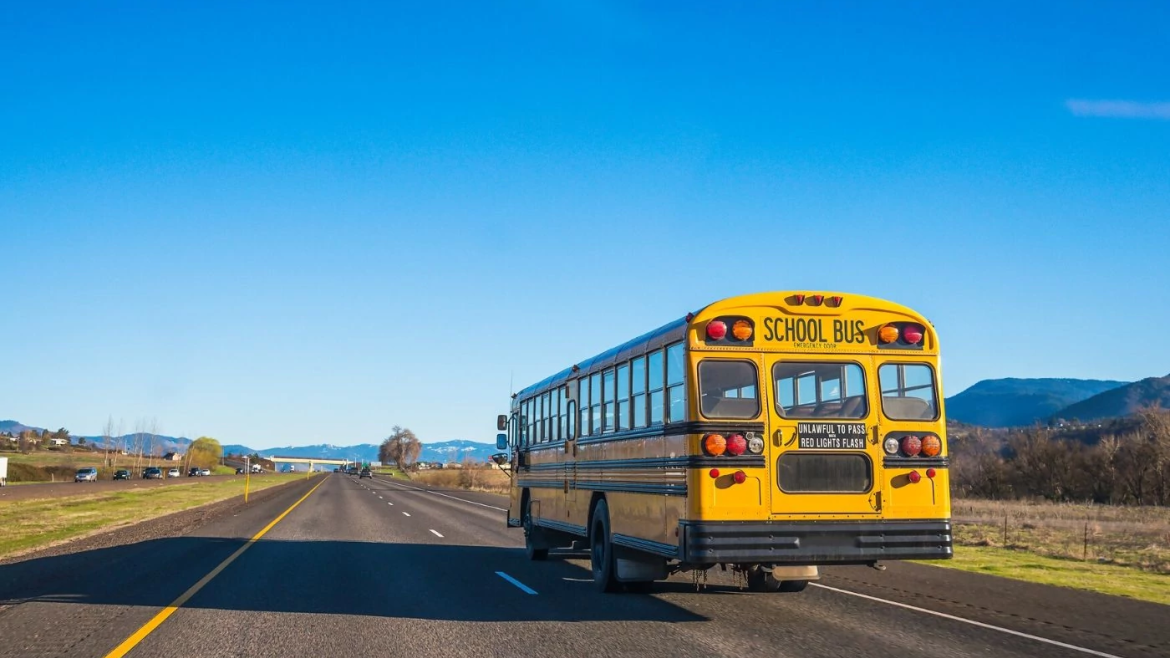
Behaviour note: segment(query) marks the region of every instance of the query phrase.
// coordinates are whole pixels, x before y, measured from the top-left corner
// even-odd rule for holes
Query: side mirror
[[[497,430],[502,431],[506,431],[508,427],[508,416],[502,414],[497,416]]]
[[[491,456],[492,461],[498,465],[503,466],[509,464],[509,456],[505,453],[499,453]]]
[[[496,436],[496,449],[503,451],[508,449],[508,438],[506,434],[501,433]]]

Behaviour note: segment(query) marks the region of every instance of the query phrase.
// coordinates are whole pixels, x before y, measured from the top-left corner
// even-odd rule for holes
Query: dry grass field
[[[1170,604],[1170,509],[1155,507],[1122,507],[1085,504],[1063,504],[962,499],[954,501],[952,512],[956,546],[954,560],[933,562],[937,565],[1053,585],[1083,589],[1166,604]]]
[[[410,475],[413,481],[434,486],[465,489],[506,495],[509,490],[510,482],[508,474],[498,469],[486,468],[459,468],[449,469],[421,471]]]

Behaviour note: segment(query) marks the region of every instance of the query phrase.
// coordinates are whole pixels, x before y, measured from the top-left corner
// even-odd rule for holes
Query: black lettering
[[[861,343],[861,344],[865,343],[865,339],[863,322],[860,320],[854,322],[854,336],[855,340],[851,342]]]
[[[773,332],[772,323],[772,318],[764,318],[764,331],[765,329],[764,339],[770,341],[775,340]]]
[[[833,320],[833,328],[834,342],[847,342],[844,332],[845,326],[843,321],[839,320]]]

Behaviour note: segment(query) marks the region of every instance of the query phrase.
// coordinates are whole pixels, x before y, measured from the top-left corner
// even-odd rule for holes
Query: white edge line
[[[388,502],[388,505],[393,506],[393,503],[392,502]]]
[[[985,623],[910,605],[816,583],[809,583],[815,587],[868,600],[882,603],[942,618],[1008,634],[1075,651],[1104,658],[1120,658],[1119,656],[1057,641]]]
[[[411,516],[408,512],[403,512],[404,515],[408,517]]]
[[[431,534],[432,533],[436,536],[443,539],[443,535],[433,529],[430,529]]]
[[[508,509],[468,500],[436,491],[406,485],[396,482],[387,482],[391,485],[413,490],[433,494],[462,502],[495,510],[502,511],[506,511]]]
[[[527,594],[532,595],[536,595],[539,593],[502,571],[497,571],[496,574],[516,587]]]

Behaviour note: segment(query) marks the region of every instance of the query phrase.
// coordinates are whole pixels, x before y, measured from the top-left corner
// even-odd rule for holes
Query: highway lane
[[[188,535],[76,555],[0,566],[0,656],[105,656],[317,484],[321,486],[198,591],[126,655],[260,656],[368,654],[467,655],[809,656],[1078,656],[1095,655],[824,588],[793,595],[747,593],[717,574],[702,593],[684,576],[658,585],[651,594],[600,594],[593,591],[583,560],[525,561],[520,532],[506,530],[496,496],[463,492],[431,492],[394,481],[333,475],[300,484],[235,516],[213,522]],[[1007,581],[930,568],[898,565],[883,573],[861,568],[830,570],[824,585],[925,608],[1118,656],[1170,655],[1164,628],[1167,608],[1044,588],[1032,592]],[[1011,602],[1021,596],[1031,615],[1020,615]],[[1069,612],[1086,603],[1093,607],[1084,619]],[[987,605],[985,590],[997,591],[998,605]]]

